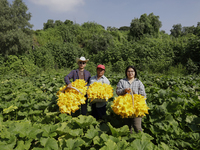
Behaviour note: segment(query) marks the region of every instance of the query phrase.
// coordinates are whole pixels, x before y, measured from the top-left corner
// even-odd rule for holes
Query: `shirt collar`
[[[100,77],[104,79],[104,77],[106,76],[104,76],[104,75]],[[97,75],[95,76],[96,78],[97,80]]]

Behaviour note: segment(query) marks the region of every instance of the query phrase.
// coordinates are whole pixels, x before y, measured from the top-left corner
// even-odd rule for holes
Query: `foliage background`
[[[138,18],[134,18],[130,23],[129,27],[124,26],[119,28],[111,27],[106,28],[101,25],[94,22],[86,22],[80,25],[68,20],[64,22],[57,20],[49,20],[45,23],[42,30],[33,31],[29,22],[31,14],[26,12],[28,9],[22,0],[14,0],[13,4],[9,4],[7,0],[0,0],[0,99],[0,149],[7,149],[119,149],[161,149],[199,149],[200,133],[200,118],[199,114],[200,98],[199,94],[200,80],[199,74],[200,70],[200,24],[198,21],[197,26],[187,27],[183,27],[179,24],[173,26],[169,35],[159,29],[162,24],[159,20],[159,16],[152,14],[143,14]],[[139,79],[144,83],[148,97],[147,103],[150,108],[149,115],[143,118],[143,124],[144,132],[137,134],[130,134],[125,120],[114,114],[110,106],[115,96],[117,96],[115,92],[107,106],[107,117],[100,121],[96,121],[91,115],[91,109],[88,104],[88,116],[70,116],[60,113],[56,104],[56,93],[60,87],[64,85],[64,77],[73,69],[78,67],[75,60],[81,56],[85,56],[89,61],[86,68],[92,75],[96,75],[96,67],[99,63],[106,65],[106,70],[105,75],[110,81],[114,89],[119,80],[125,77],[124,70],[129,65],[133,65],[137,68]]]

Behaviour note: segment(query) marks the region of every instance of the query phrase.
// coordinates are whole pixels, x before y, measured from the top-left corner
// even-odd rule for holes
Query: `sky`
[[[146,13],[148,15],[152,12],[155,16],[159,16],[159,20],[162,22],[162,26],[159,30],[163,30],[170,35],[170,31],[175,24],[181,24],[182,27],[187,26],[197,26],[197,22],[200,22],[200,0],[23,0],[27,7],[32,16],[30,22],[33,26],[33,30],[43,29],[43,24],[47,22],[48,19],[65,21],[66,20],[70,20],[76,23],[81,25],[85,22],[94,22],[100,24],[105,27],[105,29],[109,26],[119,28],[123,26],[130,26],[131,22],[134,18],[140,18],[141,15]],[[7,0],[11,3],[14,0]]]

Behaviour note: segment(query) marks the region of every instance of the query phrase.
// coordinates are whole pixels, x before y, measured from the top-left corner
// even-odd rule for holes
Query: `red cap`
[[[105,66],[101,64],[100,63],[97,67],[97,69],[100,68],[105,70]]]

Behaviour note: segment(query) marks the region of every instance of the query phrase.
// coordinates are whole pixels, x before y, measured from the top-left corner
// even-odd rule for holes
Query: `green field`
[[[60,87],[64,85],[63,77],[65,76],[62,71],[55,70],[54,73],[43,73],[29,77],[17,75],[8,75],[1,78],[0,85],[0,127],[1,131],[0,138],[0,150],[21,149],[95,149],[108,150],[123,149],[134,149],[138,150],[155,149],[163,150],[172,149],[200,149],[200,101],[199,97],[200,89],[200,77],[190,75],[182,77],[176,77],[172,76],[147,74],[141,72],[139,75],[140,80],[144,83],[147,95],[147,105],[150,107],[149,114],[142,120],[144,132],[137,134],[136,133],[130,134],[125,120],[114,114],[110,106],[114,98],[111,98],[107,106],[107,116],[102,120],[98,121],[90,115],[91,108],[88,104],[88,115],[84,116],[80,115],[76,117],[60,113],[56,101],[57,98],[56,93]],[[115,89],[117,81],[124,76],[111,77],[107,77],[111,82],[113,88]]]

